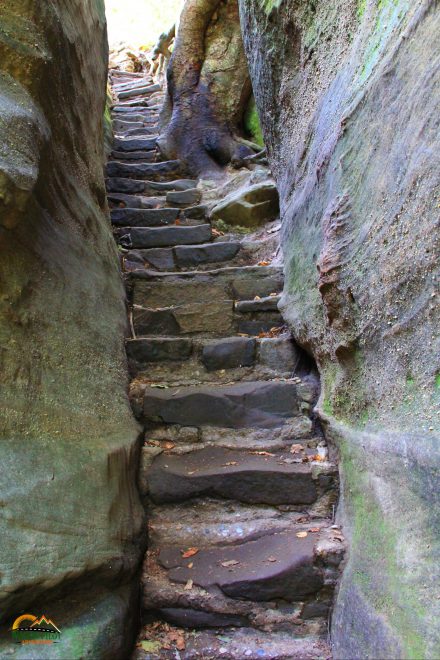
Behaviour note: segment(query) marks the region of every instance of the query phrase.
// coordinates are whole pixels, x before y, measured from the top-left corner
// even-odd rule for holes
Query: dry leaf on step
[[[193,580],[189,579],[191,580],[188,580],[184,587],[184,590],[191,590],[193,587]]]
[[[225,567],[229,567],[234,566],[240,563],[238,560],[227,560],[229,561],[221,562],[221,566]]]
[[[270,265],[270,262],[266,260],[265,260],[258,262],[258,266],[266,266]]]
[[[254,455],[264,456],[273,457],[275,456],[275,454],[265,451],[251,451],[250,453]]]
[[[257,295],[254,297],[254,301],[258,301],[261,300],[261,297]]]
[[[300,538],[304,538],[308,536],[308,533],[306,531],[303,531],[296,533],[296,537]]]
[[[199,548],[195,547],[192,547],[187,550],[182,552],[182,557],[185,558],[189,558],[195,555],[199,552]]]
[[[192,569],[194,565],[194,563],[192,562],[188,564],[187,568]]]
[[[313,527],[308,530],[309,532],[314,533],[320,532],[320,528],[318,527]]]
[[[276,562],[277,560],[278,559],[272,556],[271,556],[267,558],[267,561],[272,562]]]
[[[301,453],[304,449],[303,445],[299,444],[294,444],[291,446],[290,453],[294,454]]]
[[[234,461],[232,461],[225,463],[223,466],[223,467],[230,466],[238,465],[238,462]]]

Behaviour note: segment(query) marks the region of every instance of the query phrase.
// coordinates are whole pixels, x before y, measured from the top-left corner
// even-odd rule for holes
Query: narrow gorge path
[[[130,392],[134,413],[145,428],[139,482],[148,520],[148,549],[143,566],[141,590],[142,624],[134,655],[137,659],[175,658],[294,659],[329,658],[328,623],[344,545],[340,530],[332,521],[338,494],[338,469],[311,414],[319,392],[319,380],[313,367],[293,343],[277,307],[284,280],[281,266],[250,264],[251,256],[239,238],[213,232],[197,181],[190,178],[180,161],[161,162],[156,151],[157,125],[163,94],[160,86],[147,76],[112,70],[111,81],[118,101],[113,110],[114,145],[107,169],[107,190],[115,236],[119,244],[127,290],[132,337],[127,340],[127,353],[132,380]]]

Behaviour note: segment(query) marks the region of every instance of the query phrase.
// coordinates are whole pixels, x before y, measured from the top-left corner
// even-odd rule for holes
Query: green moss
[[[344,442],[340,445],[346,492],[346,504],[350,509],[353,525],[352,544],[351,551],[356,563],[353,573],[353,578],[359,589],[380,614],[386,618],[402,640],[405,646],[405,658],[421,659],[426,657],[425,638],[416,630],[418,618],[423,619],[427,615],[417,597],[417,591],[402,581],[400,560],[398,551],[400,530],[398,522],[387,516],[378,503],[371,487],[369,472],[358,449]]]
[[[243,117],[245,131],[248,137],[254,142],[262,147],[264,146],[264,140],[262,132],[261,127],[259,116],[254,97],[252,96],[245,111],[244,118]]]
[[[217,230],[224,233],[228,233],[247,234],[252,232],[253,228],[244,227],[239,225],[230,226],[226,222],[221,219],[216,220],[212,221],[211,225]]]
[[[367,0],[358,0],[357,11],[357,15],[359,19],[361,19],[365,12],[367,4]]]
[[[435,377],[435,387],[438,389],[440,389],[440,374],[437,374]]]

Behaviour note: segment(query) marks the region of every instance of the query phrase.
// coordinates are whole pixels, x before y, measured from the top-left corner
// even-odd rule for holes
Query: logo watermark
[[[14,622],[11,629],[13,640],[18,643],[25,644],[52,644],[60,641],[61,636],[61,632],[51,619],[47,619],[45,615],[38,617],[32,614],[24,614],[17,618]]]

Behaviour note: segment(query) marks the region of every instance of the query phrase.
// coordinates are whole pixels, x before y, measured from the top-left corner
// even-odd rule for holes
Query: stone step
[[[133,303],[141,306],[146,304],[150,307],[170,306],[184,302],[207,302],[212,303],[219,300],[236,301],[247,301],[252,300],[257,296],[262,298],[281,291],[283,286],[283,271],[281,267],[267,266],[247,266],[243,267],[228,267],[207,271],[190,271],[178,273],[159,273],[152,271],[136,271],[131,274],[131,280],[133,284]]]
[[[154,136],[157,132],[157,123],[155,122],[153,123],[144,123],[143,128],[136,128],[125,130],[117,131],[115,127],[116,137],[121,138],[141,138],[145,137]]]
[[[146,385],[143,395],[141,416],[147,422],[155,422],[188,426],[215,426],[233,428],[276,428],[281,426],[289,419],[302,414],[301,397],[295,381],[252,381],[223,385],[206,385],[187,387],[170,387],[164,390]]]
[[[135,104],[131,105],[116,105],[112,107],[111,112],[114,113],[120,113],[128,115],[132,115],[137,113],[145,115],[146,114],[151,114],[144,105],[138,105]]]
[[[167,208],[151,209],[123,208],[117,208],[110,211],[112,224],[119,227],[157,227],[174,224],[180,214],[180,209]]]
[[[197,267],[205,264],[220,263],[234,259],[240,250],[241,246],[238,241],[233,241],[222,243],[208,243],[199,245],[179,246],[172,248],[168,248],[131,251],[126,254],[124,258],[127,264],[137,264],[137,268],[155,268],[162,271],[169,271],[177,269],[181,269]]]
[[[142,628],[136,647],[132,656],[133,660],[174,660],[178,658],[182,660],[193,660],[197,659],[214,660],[221,658],[228,660],[313,660],[328,660],[331,656],[331,649],[324,639],[319,639],[315,636],[310,639],[294,638],[291,631],[267,632],[245,627],[234,629],[233,634],[223,630],[205,630],[191,631],[186,634],[178,628],[172,630],[178,633],[177,638],[185,640],[185,650],[181,651],[181,646],[168,642],[170,636],[164,631],[163,638],[167,643],[164,647],[159,640],[155,651],[146,651],[142,649],[141,642],[145,639],[155,639],[162,640],[156,620],[149,626]],[[199,621],[205,621],[200,627],[220,628],[224,626],[210,624],[209,612],[206,612],[206,619],[199,615]],[[173,621],[178,621],[178,615],[183,616],[187,610],[178,607],[173,614]],[[223,621],[218,614],[217,622]],[[190,627],[187,620],[185,626]],[[228,615],[224,614],[225,622]]]
[[[193,206],[199,204],[201,197],[201,192],[196,188],[188,189],[184,191],[171,191],[167,193],[167,201],[169,204],[173,204],[177,206]]]
[[[118,119],[114,119],[112,125],[113,131],[116,133],[133,130],[134,129],[142,129],[145,125],[143,121],[143,117],[139,116],[138,120],[134,118],[132,121],[125,121]]]
[[[130,178],[135,179],[159,181],[162,180],[171,180],[183,172],[184,167],[181,161],[175,160],[173,161],[166,161],[157,163],[133,164],[126,164],[115,161],[107,163],[106,170],[107,177]]]
[[[189,187],[193,187],[195,182],[189,179],[182,179],[172,180],[168,182],[130,179],[122,177],[110,177],[106,179],[106,186],[107,192],[127,193],[129,194],[142,193],[153,196],[160,194],[165,195],[168,190],[184,190]]]
[[[133,152],[147,150],[155,150],[157,140],[157,136],[152,136],[151,138],[145,139],[141,138],[125,139],[115,139],[113,143],[113,149],[117,151],[124,151]]]
[[[137,152],[133,151],[127,152],[118,152],[113,150],[111,153],[111,158],[116,161],[122,161],[125,163],[133,163],[144,162],[155,163],[156,161],[157,155],[156,151],[143,151]]]
[[[146,228],[136,227],[124,229],[119,235],[120,242],[123,247],[130,248],[142,248],[165,247],[180,245],[187,245],[200,243],[204,243],[211,238],[211,227],[208,223],[195,226],[177,226],[158,228]],[[162,305],[166,302],[163,299]]]
[[[159,197],[136,195],[132,195],[121,193],[108,193],[107,196],[108,201],[111,208],[132,208],[130,209],[140,208],[149,209],[162,208],[166,205],[166,200],[164,196]]]
[[[153,93],[161,90],[161,86],[158,84],[151,85],[137,86],[127,90],[118,92],[117,95],[119,99],[127,99],[142,95],[152,94]]]
[[[287,332],[284,336],[271,338],[229,337],[218,339],[198,339],[187,337],[148,337],[127,340],[126,345],[130,371],[133,376],[144,373],[154,379],[173,383],[176,379],[180,381],[190,376],[202,381],[207,380],[206,376],[215,371],[245,370],[250,373],[249,368],[261,378],[278,374],[284,376],[293,374],[298,364],[300,356],[299,351]],[[160,379],[155,376],[154,364],[160,364]],[[169,369],[165,368],[170,363]]]

